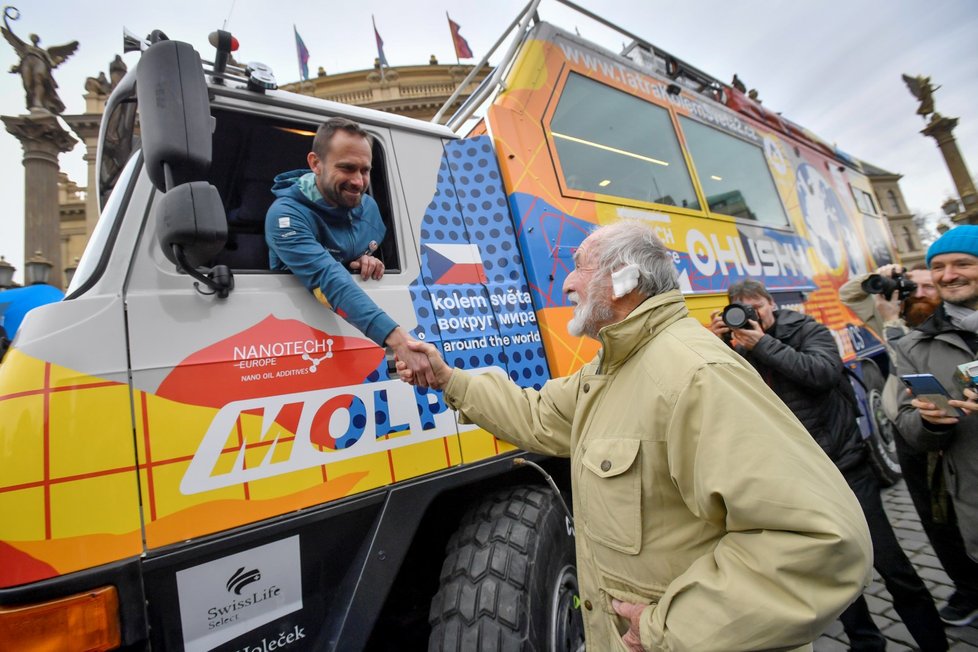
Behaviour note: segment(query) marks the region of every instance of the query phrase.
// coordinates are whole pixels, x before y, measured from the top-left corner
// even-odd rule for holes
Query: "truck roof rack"
[[[446,124],[453,131],[458,129],[474,112],[498,87],[504,71],[509,68],[519,45],[527,35],[531,19],[538,20],[535,12],[541,0],[531,0],[524,9],[512,22],[486,54],[473,68],[435,115],[431,118],[431,122],[439,123],[447,111],[458,98],[462,91],[488,63],[489,59],[510,34],[514,33],[512,41],[504,56],[491,75],[487,77],[448,120]]]
[[[512,41],[492,75],[488,76],[447,121],[447,126],[454,130],[461,126],[488,97],[499,88],[503,76],[512,63],[518,47],[528,33],[532,21],[540,21],[537,11],[541,0],[531,0],[470,72],[430,121],[439,122],[464,89],[488,63],[489,59],[507,38],[512,35]],[[696,92],[706,92],[715,99],[722,101],[720,94],[726,85],[701,70],[654,46],[645,39],[569,0],[554,0],[566,6],[630,39],[631,43],[619,54],[628,58],[637,64],[649,67],[673,79]]]
[[[750,98],[746,93],[714,77],[664,50],[653,45],[645,39],[569,0],[554,0],[631,40],[618,55],[627,59],[638,66],[670,79],[676,85],[675,95],[682,89],[705,96],[728,107],[732,110],[758,120],[770,127],[801,141],[855,169],[860,169],[854,160],[810,131],[803,128]],[[511,43],[495,69],[447,120],[446,125],[455,132],[502,86],[502,79],[512,64],[519,45],[526,39],[533,22],[541,22],[537,12],[541,0],[530,0],[527,5],[457,88],[431,120],[438,123],[465,88],[488,63],[489,59],[506,39],[512,35]]]

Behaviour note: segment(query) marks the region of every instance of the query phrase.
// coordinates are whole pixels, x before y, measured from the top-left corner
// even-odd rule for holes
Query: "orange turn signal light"
[[[107,586],[55,600],[38,603],[8,607],[0,607],[0,649],[22,652],[63,651],[105,651],[120,647],[121,641],[118,592],[114,586]]]

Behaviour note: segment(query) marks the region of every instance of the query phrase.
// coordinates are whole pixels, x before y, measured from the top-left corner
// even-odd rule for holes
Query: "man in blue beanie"
[[[951,500],[933,504],[935,520],[943,519],[951,533],[951,544],[961,546],[954,562],[942,561],[956,589],[940,613],[945,623],[958,626],[968,625],[978,619],[978,468],[978,415],[954,416],[929,401],[914,397],[908,391],[901,399],[897,425],[907,441],[917,449],[941,451],[943,459],[943,477]],[[954,380],[958,365],[971,362],[978,358],[978,225],[962,225],[948,231],[930,246],[925,258],[942,303],[930,318],[895,344],[899,374],[931,373],[955,398],[949,402],[954,407],[963,407],[963,392]],[[953,537],[956,522],[958,538]]]

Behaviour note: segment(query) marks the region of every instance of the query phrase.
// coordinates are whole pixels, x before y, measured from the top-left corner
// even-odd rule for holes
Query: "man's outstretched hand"
[[[417,341],[410,341],[407,346],[413,355],[421,355],[425,356],[430,366],[432,380],[430,380],[425,384],[421,382],[419,374],[404,360],[399,357],[396,362],[396,369],[401,380],[409,384],[422,386],[440,390],[446,386],[451,377],[453,370],[444,360],[434,345]]]
[[[403,378],[401,371],[401,366],[410,371],[412,380],[411,384],[423,387],[431,387],[435,382],[435,376],[427,354],[411,348],[412,344],[419,345],[423,343],[411,339],[401,327],[396,327],[388,336],[384,343],[394,352],[399,374]]]

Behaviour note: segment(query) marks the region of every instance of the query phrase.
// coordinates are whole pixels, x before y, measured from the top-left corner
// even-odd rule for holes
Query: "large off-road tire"
[[[518,486],[489,495],[467,513],[446,546],[446,556],[440,576],[440,588],[432,600],[429,616],[431,628],[428,651],[572,651],[580,649],[583,642],[583,623],[579,605],[573,529],[558,499],[550,490],[536,486]]]
[[[864,361],[862,367],[863,382],[865,386],[870,436],[867,443],[871,465],[881,485],[887,488],[901,479],[902,473],[897,456],[895,439],[898,435],[895,424],[887,417],[882,407],[882,399],[885,381],[879,369],[873,362]]]

